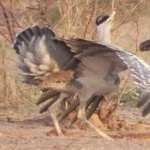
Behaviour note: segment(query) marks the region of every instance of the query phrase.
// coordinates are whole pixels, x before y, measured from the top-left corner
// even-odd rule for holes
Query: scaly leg
[[[63,134],[60,127],[57,117],[57,112],[61,103],[61,101],[65,98],[69,96],[64,93],[62,93],[58,99],[52,106],[52,108],[50,110],[50,114],[52,119],[57,132],[59,136],[63,136]]]
[[[56,112],[52,113],[51,112],[51,117],[53,121],[55,128],[59,136],[64,136],[62,132],[59,124],[57,118]]]
[[[92,103],[95,97],[96,96],[92,97],[86,102],[86,109],[88,109],[88,108]],[[77,121],[78,117],[77,118],[77,114],[76,114],[69,124],[68,127],[71,127],[72,125],[73,124]],[[91,107],[89,111],[87,114],[89,118],[86,119],[89,119],[94,112],[93,107],[92,108],[92,111],[90,111],[91,110]],[[76,100],[76,104],[78,101],[78,107],[80,103],[79,100],[79,98],[77,102]],[[72,105],[74,106],[74,102]],[[90,112],[90,114],[89,113]]]
[[[82,101],[81,99],[80,103],[78,115],[78,118],[87,123],[91,129],[92,129],[102,137],[106,139],[111,140],[112,138],[107,135],[95,126],[86,119],[85,113],[86,101]]]
[[[60,95],[59,94],[55,96],[54,96],[50,99],[49,100],[46,104],[43,105],[40,110],[40,113],[42,113],[48,110],[51,106],[52,105],[57,101],[57,98],[58,100]]]
[[[92,104],[90,104],[90,106],[89,110],[86,114],[86,118],[89,119],[95,111],[96,109],[99,105],[99,104],[103,98],[103,96],[95,96],[93,100]]]
[[[60,122],[66,118],[69,114],[79,106],[79,101],[77,98],[68,108],[68,109],[64,111],[61,115],[58,120],[60,121],[58,122]],[[69,98],[71,98],[70,96]]]
[[[48,90],[44,92],[43,92],[39,98],[38,99],[36,103],[36,105],[40,105],[42,103],[55,96],[60,94],[58,91]]]

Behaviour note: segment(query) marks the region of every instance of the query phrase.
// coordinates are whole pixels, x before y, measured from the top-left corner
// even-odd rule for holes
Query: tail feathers
[[[150,92],[145,91],[140,94],[139,99],[137,105],[138,108],[141,107],[147,103],[150,98]]]
[[[144,117],[148,114],[150,113],[150,98],[149,101],[144,108],[143,112],[142,113],[143,118]]]
[[[149,112],[150,114],[150,92],[146,91],[143,92],[142,91],[139,97],[139,99],[137,105],[138,108],[143,107],[142,116],[145,117]]]
[[[14,43],[13,47],[19,55],[19,58],[18,67],[21,72],[22,75],[28,80],[27,76],[31,76],[31,78],[36,79],[37,79],[43,76],[46,76],[54,72],[58,72],[62,70],[66,70],[66,69],[75,67],[77,62],[74,58],[74,53],[70,51],[70,49],[66,44],[64,41],[56,39],[55,34],[52,30],[46,27],[42,28],[38,26],[34,26],[25,30],[18,34]]]
[[[41,28],[38,26],[33,26],[35,27],[25,29],[25,30],[19,33],[16,37],[16,39],[14,43],[13,48],[17,51],[15,52],[20,53],[19,47],[24,40],[25,44],[29,44],[31,40],[33,37],[33,36],[36,37],[40,37],[44,35],[51,37],[55,37],[55,33],[53,31],[46,27]]]

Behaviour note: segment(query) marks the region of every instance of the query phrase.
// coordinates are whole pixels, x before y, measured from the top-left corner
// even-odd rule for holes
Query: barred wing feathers
[[[135,55],[123,49],[118,46],[112,45],[108,45],[97,43],[92,41],[88,41],[83,39],[76,39],[72,40],[65,40],[66,43],[77,53],[78,53],[76,57],[82,60],[82,58],[86,57],[87,56],[95,56],[93,55],[99,56],[99,60],[103,59],[101,58],[106,58],[106,60],[111,61],[112,64],[111,71],[113,71],[113,73],[118,73],[126,69],[129,69],[131,72],[131,74],[133,77],[134,82],[136,86],[136,91],[139,96],[138,107],[145,105],[143,112],[143,116],[146,116],[150,111],[150,66],[146,62]],[[105,65],[101,65],[99,66],[104,72],[105,70]]]
[[[139,100],[137,106],[140,107],[144,105],[145,105],[143,112],[143,116],[146,116],[150,111],[150,64],[149,66],[146,62],[135,55],[126,51],[120,52],[122,51],[118,52],[117,53],[122,60],[126,63],[131,72],[132,77],[133,75],[134,82],[136,86],[137,92],[139,95]]]

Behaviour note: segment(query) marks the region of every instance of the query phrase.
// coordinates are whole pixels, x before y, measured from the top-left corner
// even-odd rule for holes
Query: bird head
[[[113,22],[116,12],[114,11],[109,15],[102,15],[104,16],[101,15],[97,17],[96,21],[96,25],[99,26],[103,25],[103,24],[107,25],[105,24],[111,24]]]
[[[113,24],[113,22],[116,12],[114,11],[109,15],[98,16],[96,20],[96,29],[94,34],[95,34],[98,39],[98,42],[103,43],[111,44],[111,31]]]

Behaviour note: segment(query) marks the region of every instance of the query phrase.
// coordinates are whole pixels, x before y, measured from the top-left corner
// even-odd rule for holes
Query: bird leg
[[[102,99],[102,96],[93,96],[95,97],[91,97],[87,102],[86,105],[86,109],[88,109],[89,105],[90,107],[86,114],[86,118],[89,119],[95,111],[99,104]],[[60,121],[58,122],[60,122],[69,115],[72,111],[76,109],[79,105],[80,104],[79,99],[76,99],[69,107],[69,108],[62,113],[58,120]],[[76,114],[71,121],[68,126],[69,127],[74,123],[75,123],[77,119],[78,119],[77,114]]]
[[[88,116],[87,120],[88,119],[89,119],[94,112],[96,110],[92,107],[90,107],[89,111],[88,111],[86,116]],[[88,109],[88,108],[92,103],[95,97],[91,97],[87,102],[86,105],[86,109]],[[77,121],[78,117],[77,115],[79,114],[76,114],[69,124],[68,127],[69,127]],[[78,107],[80,103],[79,100],[79,98],[78,101],[76,103],[78,102]],[[72,105],[74,106],[75,101]],[[92,110],[91,111],[91,109],[92,109]],[[89,113],[90,113],[90,114],[89,115]]]
[[[42,94],[38,99],[36,103],[36,105],[38,105],[46,101],[54,96],[58,95],[60,93],[58,91],[48,90],[46,92],[45,90]]]
[[[78,99],[77,99],[68,107],[69,108],[65,110],[61,115],[58,120],[59,120],[59,122],[63,121],[70,113],[78,107],[80,103]],[[69,98],[70,98],[70,97],[69,96]]]
[[[106,139],[111,140],[112,138],[107,135],[98,128],[92,124],[92,123],[88,121],[85,115],[86,101],[81,100],[80,103],[78,115],[78,118],[87,123],[91,129],[92,129],[102,137]]]
[[[56,113],[51,113],[51,117],[53,121],[55,128],[59,136],[64,136],[62,132],[59,124],[56,116]]]
[[[57,117],[57,112],[61,103],[62,100],[65,100],[63,99],[69,96],[64,93],[61,93],[60,97],[59,97],[55,103],[53,104],[51,109],[50,110],[50,114],[52,119],[57,132],[59,136],[63,136],[63,134],[60,127]]]
[[[89,119],[95,111],[96,109],[99,105],[99,104],[103,98],[103,96],[95,96],[92,100],[92,104],[90,103],[91,106],[90,106],[89,110],[86,114],[86,118]]]
[[[40,97],[37,102],[37,105],[39,105],[39,104],[44,102],[45,101],[49,101],[43,105],[40,110],[40,113],[42,113],[48,110],[48,108],[52,105],[53,105],[54,102],[59,98],[60,94],[60,92],[51,90],[52,89],[47,89],[49,90],[44,91],[42,95]],[[101,100],[101,97],[97,96],[93,96],[95,97],[92,97],[88,100],[86,105],[86,109],[88,109],[86,116],[87,120],[88,119],[91,117],[98,105]],[[60,122],[64,120],[68,115],[78,107],[80,103],[78,98],[76,97],[78,96],[71,97],[73,96],[68,96],[67,99],[73,98],[76,100],[59,116],[58,121]],[[76,123],[77,117],[78,119],[77,114],[76,114],[71,121],[68,126],[69,128],[75,121]],[[90,108],[87,107],[91,106],[90,107]]]
[[[55,96],[54,96],[51,98],[50,99],[47,103],[42,106],[39,112],[42,113],[48,110],[50,108],[48,107],[52,107],[50,106],[54,104],[52,103],[55,103],[60,96],[60,94],[59,94]]]

